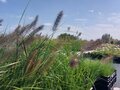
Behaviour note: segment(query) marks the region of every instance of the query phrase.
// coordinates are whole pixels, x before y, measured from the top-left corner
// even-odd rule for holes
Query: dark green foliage
[[[65,33],[60,35],[59,34],[58,39],[69,40],[67,41],[72,40],[77,40],[78,38],[76,36]]]
[[[111,43],[112,39],[113,38],[109,35],[111,34],[104,34],[103,36],[102,34],[102,39],[103,43]]]

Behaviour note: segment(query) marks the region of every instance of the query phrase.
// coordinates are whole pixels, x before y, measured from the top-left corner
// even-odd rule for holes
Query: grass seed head
[[[69,65],[71,66],[69,67],[73,67],[72,68],[77,66],[79,63],[78,59],[76,58],[72,59],[71,58]]]
[[[55,31],[56,31],[59,24],[63,16],[63,11],[60,11],[54,23],[52,30]]]

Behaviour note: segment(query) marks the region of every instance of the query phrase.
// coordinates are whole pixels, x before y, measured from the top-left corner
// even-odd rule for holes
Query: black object
[[[116,69],[112,75],[107,77],[103,76],[102,76],[96,80],[93,86],[93,89],[91,90],[111,90],[111,89],[116,81],[117,79]]]
[[[114,56],[113,59],[113,63],[120,63],[120,56],[118,57],[119,56]]]
[[[84,57],[87,57],[93,59],[101,59],[107,57],[109,55],[105,54],[95,53],[88,53],[84,54]]]

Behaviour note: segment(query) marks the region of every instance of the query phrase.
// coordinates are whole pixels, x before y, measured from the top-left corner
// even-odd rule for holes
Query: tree
[[[76,36],[65,33],[64,33],[60,35],[59,34],[58,39],[70,40],[74,40],[78,39]]]
[[[112,38],[110,34],[103,34],[102,37],[102,42],[105,43],[111,43],[113,39]]]

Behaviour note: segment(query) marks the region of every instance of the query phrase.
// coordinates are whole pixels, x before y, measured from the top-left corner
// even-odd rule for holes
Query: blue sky
[[[108,33],[112,35],[115,38],[120,39],[120,35],[119,37],[120,31],[120,0],[31,0],[31,2],[29,6],[21,23],[21,24],[25,23],[26,24],[29,22],[33,20],[36,15],[39,15],[39,24],[44,24],[46,27],[44,31],[42,32],[45,34],[51,31],[48,29],[53,23],[55,19],[58,12],[62,10],[64,11],[64,16],[62,20],[61,24],[58,31],[57,30],[57,35],[61,33],[67,32],[67,27],[70,26],[71,28],[70,32],[67,33],[75,34],[77,31],[82,32],[82,36],[81,37],[85,39],[93,39],[100,38],[104,33]],[[3,32],[3,30],[8,24],[8,28],[7,32],[9,32],[14,29],[17,25],[24,8],[25,8],[26,5],[28,0],[0,0],[0,18],[4,19],[3,27],[0,28],[0,32]]]

